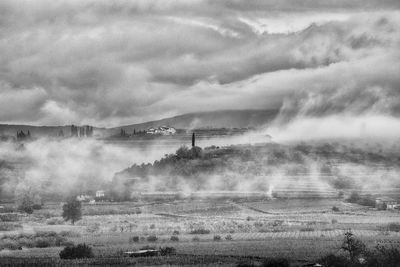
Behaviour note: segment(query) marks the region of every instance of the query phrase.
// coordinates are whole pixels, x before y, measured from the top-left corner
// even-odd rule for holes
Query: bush
[[[174,230],[173,233],[173,235],[179,235],[180,233],[178,230]]]
[[[129,238],[129,243],[138,243],[139,241],[139,236],[134,236]]]
[[[337,212],[339,212],[340,211],[338,207],[334,206],[332,207],[332,211]]]
[[[288,267],[290,266],[288,260],[283,258],[268,258],[264,260],[262,264],[263,267]]]
[[[210,234],[210,230],[208,230],[203,228],[199,229],[193,230],[189,233],[192,234]]]
[[[152,236],[148,236],[147,239],[148,242],[155,242],[159,239],[155,236],[153,234]]]
[[[221,240],[221,236],[217,235],[214,235],[213,240],[216,241],[220,241]]]
[[[175,242],[179,241],[179,238],[177,236],[173,235],[174,236],[171,236],[170,240]]]
[[[346,267],[350,266],[350,262],[349,261],[346,257],[342,256],[337,256],[333,254],[330,254],[316,261],[319,263],[323,265],[323,266],[332,267]]]
[[[85,244],[79,244],[76,246],[68,246],[63,249],[59,254],[60,258],[63,259],[74,259],[89,258],[93,258],[94,256],[93,251],[92,253],[92,248]]]
[[[192,238],[192,241],[197,242],[201,241],[200,240],[200,238],[196,236]]]
[[[400,224],[398,223],[390,223],[388,226],[388,231],[400,232]]]
[[[51,225],[59,225],[64,224],[64,220],[60,218],[51,218],[47,220],[46,219],[46,224]]]
[[[175,255],[176,253],[176,249],[173,247],[166,247],[164,248],[160,247],[160,254],[163,256],[171,255]]]
[[[44,238],[40,238],[42,237],[35,239],[35,247],[42,248],[50,247],[51,245],[50,241],[48,239]]]
[[[150,229],[155,229],[155,227],[156,229],[155,224],[151,224],[150,227]]]
[[[19,217],[18,214],[14,213],[6,213],[4,214],[0,214],[0,221],[5,222],[15,222],[19,221]]]
[[[233,240],[232,236],[230,235],[228,235],[224,237],[226,238],[224,239],[229,240]]]
[[[95,223],[93,224],[92,224],[86,227],[86,231],[89,233],[95,233],[100,230],[100,225],[99,223]]]

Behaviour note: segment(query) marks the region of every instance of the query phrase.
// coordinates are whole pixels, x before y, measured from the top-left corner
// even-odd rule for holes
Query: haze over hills
[[[111,129],[118,129],[122,128],[128,132],[135,130],[142,130],[163,125],[170,126],[179,129],[188,129],[211,128],[237,128],[258,127],[266,124],[270,122],[275,118],[279,111],[280,110],[222,110],[218,111],[214,111],[190,113],[148,122],[122,126],[116,127]]]
[[[95,135],[106,135],[118,133],[122,127],[127,132],[133,132],[133,130],[145,130],[152,127],[156,127],[164,125],[170,126],[179,129],[219,128],[237,128],[258,127],[266,124],[272,121],[278,113],[278,110],[220,110],[222,111],[217,111],[190,113],[153,121],[110,128],[94,128]],[[70,125],[62,126],[44,126],[20,125],[0,124],[0,135],[16,135],[17,131],[24,131],[25,133],[29,130],[33,136],[57,136],[62,129],[65,136],[70,136]]]

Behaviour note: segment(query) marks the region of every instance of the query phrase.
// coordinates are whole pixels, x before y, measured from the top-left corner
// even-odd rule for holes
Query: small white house
[[[172,127],[165,126],[161,126],[157,128],[150,128],[145,132],[148,134],[157,134],[168,135],[172,135],[176,133],[176,129]]]
[[[96,192],[96,198],[106,197],[105,196],[105,191],[103,190],[99,190],[97,191]]]
[[[376,198],[376,207],[379,209],[384,209],[391,210],[395,209],[398,205],[397,201],[391,198],[387,197],[379,197],[381,198]]]

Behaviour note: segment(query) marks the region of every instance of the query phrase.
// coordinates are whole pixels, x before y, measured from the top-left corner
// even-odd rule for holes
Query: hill
[[[109,130],[117,131],[122,128],[127,132],[131,132],[134,130],[145,130],[151,127],[156,127],[164,125],[173,127],[179,129],[188,129],[211,128],[241,128],[258,127],[266,124],[272,121],[276,116],[279,110],[222,110],[220,111],[200,112],[194,113],[190,113],[148,122],[123,126],[112,128]]]
[[[122,127],[128,133],[133,132],[133,129],[137,130],[145,130],[152,127],[156,127],[164,125],[170,126],[178,129],[221,128],[243,128],[258,127],[266,124],[273,120],[277,114],[279,110],[224,110],[220,111],[217,111],[190,113],[153,121],[110,128],[98,128],[94,127],[94,136],[108,136],[119,133]],[[71,136],[71,125],[61,126],[43,126],[21,125],[0,124],[0,136],[15,136],[18,131],[30,132],[34,137],[45,136],[57,136],[61,129],[66,136]]]

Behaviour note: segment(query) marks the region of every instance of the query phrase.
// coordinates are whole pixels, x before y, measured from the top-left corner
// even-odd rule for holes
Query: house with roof
[[[397,201],[392,198],[388,197],[378,197],[377,199],[376,197],[375,204],[376,208],[383,210],[394,210],[398,205]]]
[[[166,126],[161,126],[157,128],[152,127],[147,130],[146,133],[149,134],[153,134],[168,135],[172,135],[176,133],[176,129],[172,127]]]

